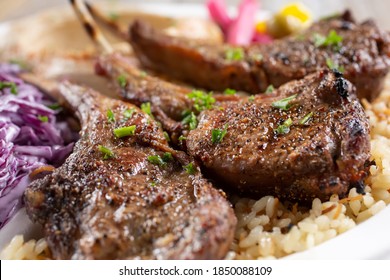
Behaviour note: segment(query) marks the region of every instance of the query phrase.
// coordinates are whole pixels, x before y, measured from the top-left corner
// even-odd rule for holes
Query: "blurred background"
[[[390,1],[386,0],[303,0],[299,1],[279,0],[258,0],[262,8],[274,12],[278,10],[281,6],[290,2],[300,2],[309,7],[315,17],[319,17],[343,10],[347,8],[351,9],[359,20],[362,20],[368,18],[375,18],[376,20],[382,27],[390,30],[390,18],[389,14],[390,8]],[[68,4],[68,0],[0,0],[0,21],[6,21],[22,17],[39,11],[48,8],[59,6],[63,6]],[[180,4],[191,3],[198,3],[202,4],[206,0],[143,0],[142,3],[176,3]],[[140,0],[101,0],[99,1],[89,0],[89,2],[110,2],[114,4],[119,2],[136,3],[140,3]],[[233,5],[237,5],[241,0],[226,0],[226,3]]]

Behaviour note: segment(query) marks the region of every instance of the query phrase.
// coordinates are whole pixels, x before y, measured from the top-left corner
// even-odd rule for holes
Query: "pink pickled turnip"
[[[209,0],[207,3],[209,14],[212,20],[216,23],[217,23],[224,33],[226,33],[232,21],[232,20],[228,14],[227,11],[226,5],[224,0]]]
[[[256,0],[243,0],[240,4],[238,10],[237,17],[233,19],[228,14],[226,5],[224,0],[209,0],[207,3],[208,10],[211,18],[214,22],[218,24],[221,29],[224,33],[225,37],[225,41],[230,44],[237,45],[247,45],[253,42],[258,40],[268,42],[269,40],[264,36],[255,36],[255,26],[256,14],[259,6]]]
[[[237,18],[233,21],[228,30],[227,35],[226,41],[231,44],[238,45],[246,45],[250,44],[255,33],[255,22],[258,5],[255,0],[243,0],[240,5]]]

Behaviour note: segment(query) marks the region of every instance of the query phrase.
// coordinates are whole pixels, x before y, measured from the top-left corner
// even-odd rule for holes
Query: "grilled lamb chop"
[[[341,16],[319,21],[303,33],[293,37],[288,37],[269,44],[257,44],[244,48],[237,48],[227,45],[206,45],[170,37],[154,30],[144,22],[135,22],[130,29],[131,44],[143,64],[173,77],[206,89],[222,91],[227,88],[246,91],[253,94],[264,92],[269,85],[277,87],[291,80],[302,78],[307,75],[328,66],[332,68],[344,69],[345,77],[353,83],[357,88],[358,97],[371,100],[378,95],[383,86],[384,79],[389,70],[390,60],[390,37],[388,33],[381,32],[371,20],[360,24],[355,24],[348,12]]]
[[[365,165],[370,156],[369,123],[364,111],[355,94],[355,88],[337,72],[323,71],[297,81],[292,81],[270,94],[258,95],[254,98],[245,98],[238,102],[228,102],[219,104],[218,108],[203,111],[200,115],[198,127],[187,135],[187,144],[188,152],[202,163],[209,176],[213,177],[236,191],[257,196],[273,194],[284,199],[309,203],[316,197],[326,201],[333,193],[344,197],[352,183],[356,184],[366,176],[367,167]]]
[[[76,144],[73,152],[62,166],[46,177],[33,181],[25,193],[25,202],[28,214],[33,221],[42,224],[54,259],[219,259],[224,257],[232,240],[236,219],[232,210],[223,193],[217,190],[201,176],[196,166],[187,155],[169,148],[161,129],[154,120],[133,105],[104,97],[90,90],[64,82],[60,87],[60,93],[75,111],[82,124],[81,138]],[[115,128],[136,126],[133,133],[130,128],[115,132],[126,133],[119,138],[113,134]],[[182,168],[187,165],[187,172]]]

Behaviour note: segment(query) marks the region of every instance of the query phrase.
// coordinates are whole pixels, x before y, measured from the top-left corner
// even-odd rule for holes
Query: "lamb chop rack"
[[[32,221],[42,224],[48,244],[55,259],[219,259],[224,257],[232,241],[236,220],[232,209],[223,192],[217,190],[202,177],[197,166],[186,154],[174,150],[169,147],[159,126],[152,118],[134,105],[105,97],[89,89],[65,82],[59,86],[59,93],[76,113],[81,123],[81,138],[76,144],[73,152],[62,166],[43,178],[33,181],[24,194],[27,212]]]
[[[348,11],[344,15],[319,21],[301,34],[284,38],[268,44],[256,44],[246,47],[238,47],[227,45],[212,45],[174,38],[161,33],[155,30],[145,22],[138,21],[132,24],[129,31],[131,43],[139,58],[144,65],[175,78],[205,89],[222,91],[227,88],[245,91],[254,94],[264,92],[269,85],[277,87],[289,81],[301,78],[322,68],[336,68],[343,71],[346,78],[352,82],[357,88],[358,98],[372,100],[377,96],[383,87],[384,80],[390,65],[390,34],[381,31],[372,20],[359,24],[355,23]]]
[[[192,103],[191,109],[195,111],[195,122],[200,124],[192,127],[188,136],[181,125],[179,131],[187,136],[186,145],[180,147],[198,160],[207,176],[214,179],[225,187],[230,186],[229,190],[235,193],[249,194],[253,197],[272,194],[285,199],[309,203],[316,197],[326,201],[332,194],[345,195],[351,186],[359,185],[368,173],[366,164],[369,159],[369,129],[368,120],[356,96],[356,90],[339,72],[321,71],[300,80],[294,80],[272,93],[249,98],[236,96],[230,101],[219,102],[213,101],[206,104],[207,93],[203,95],[197,110]],[[144,92],[133,90],[134,96],[147,96],[151,100],[153,93],[158,92],[155,88],[166,93],[172,104],[176,104],[177,93],[184,94],[177,86],[160,82],[152,77],[146,79],[140,75],[134,75],[123,83],[121,91],[127,94],[131,88],[143,88]],[[117,62],[100,63],[113,79],[119,75],[118,67],[111,67],[122,63],[122,69],[126,68],[126,63],[117,58]],[[273,106],[281,100],[285,105],[284,110]],[[190,103],[183,102],[180,112]],[[290,109],[289,98],[294,106]]]
[[[326,201],[333,193],[343,197],[351,187],[360,184],[367,174],[367,163],[369,159],[369,122],[357,98],[355,88],[337,72],[322,71],[300,80],[290,82],[272,93],[249,98],[236,96],[235,100],[213,103],[209,108],[205,107],[196,120],[200,124],[188,133],[181,130],[186,136],[184,149],[200,162],[207,176],[220,182],[231,191],[258,197],[270,194],[290,200],[310,203],[316,196]],[[273,107],[273,103],[292,96],[296,96],[291,102],[295,105],[289,110],[282,110]],[[289,133],[277,135],[278,126],[283,127],[283,121],[294,120]],[[213,133],[226,133],[227,138],[220,144],[213,143]],[[299,124],[307,116],[307,123]],[[163,88],[164,84],[158,84]]]

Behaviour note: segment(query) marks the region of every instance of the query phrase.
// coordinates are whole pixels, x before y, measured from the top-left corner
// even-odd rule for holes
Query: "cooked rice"
[[[380,96],[372,103],[363,100],[363,104],[370,119],[371,129],[371,146],[372,160],[375,160],[376,166],[371,167],[369,177],[366,182],[365,195],[358,194],[355,188],[351,189],[347,198],[339,199],[336,195],[331,197],[329,201],[323,203],[318,199],[313,200],[311,210],[299,209],[297,205],[289,205],[281,203],[278,199],[272,196],[267,196],[257,200],[245,198],[235,198],[233,202],[235,211],[238,221],[234,240],[226,259],[253,259],[280,258],[287,255],[309,249],[350,229],[384,209],[390,202],[390,76],[386,82],[385,89]],[[0,259],[43,259],[49,256],[46,242],[42,239],[38,241],[32,240],[24,243],[23,236],[17,235],[0,254]]]
[[[24,242],[24,237],[21,235],[16,235],[6,247],[1,251],[0,255],[0,259],[5,260],[26,260],[49,259],[49,252],[47,244],[44,238],[37,241],[33,240],[29,240],[28,242]]]

